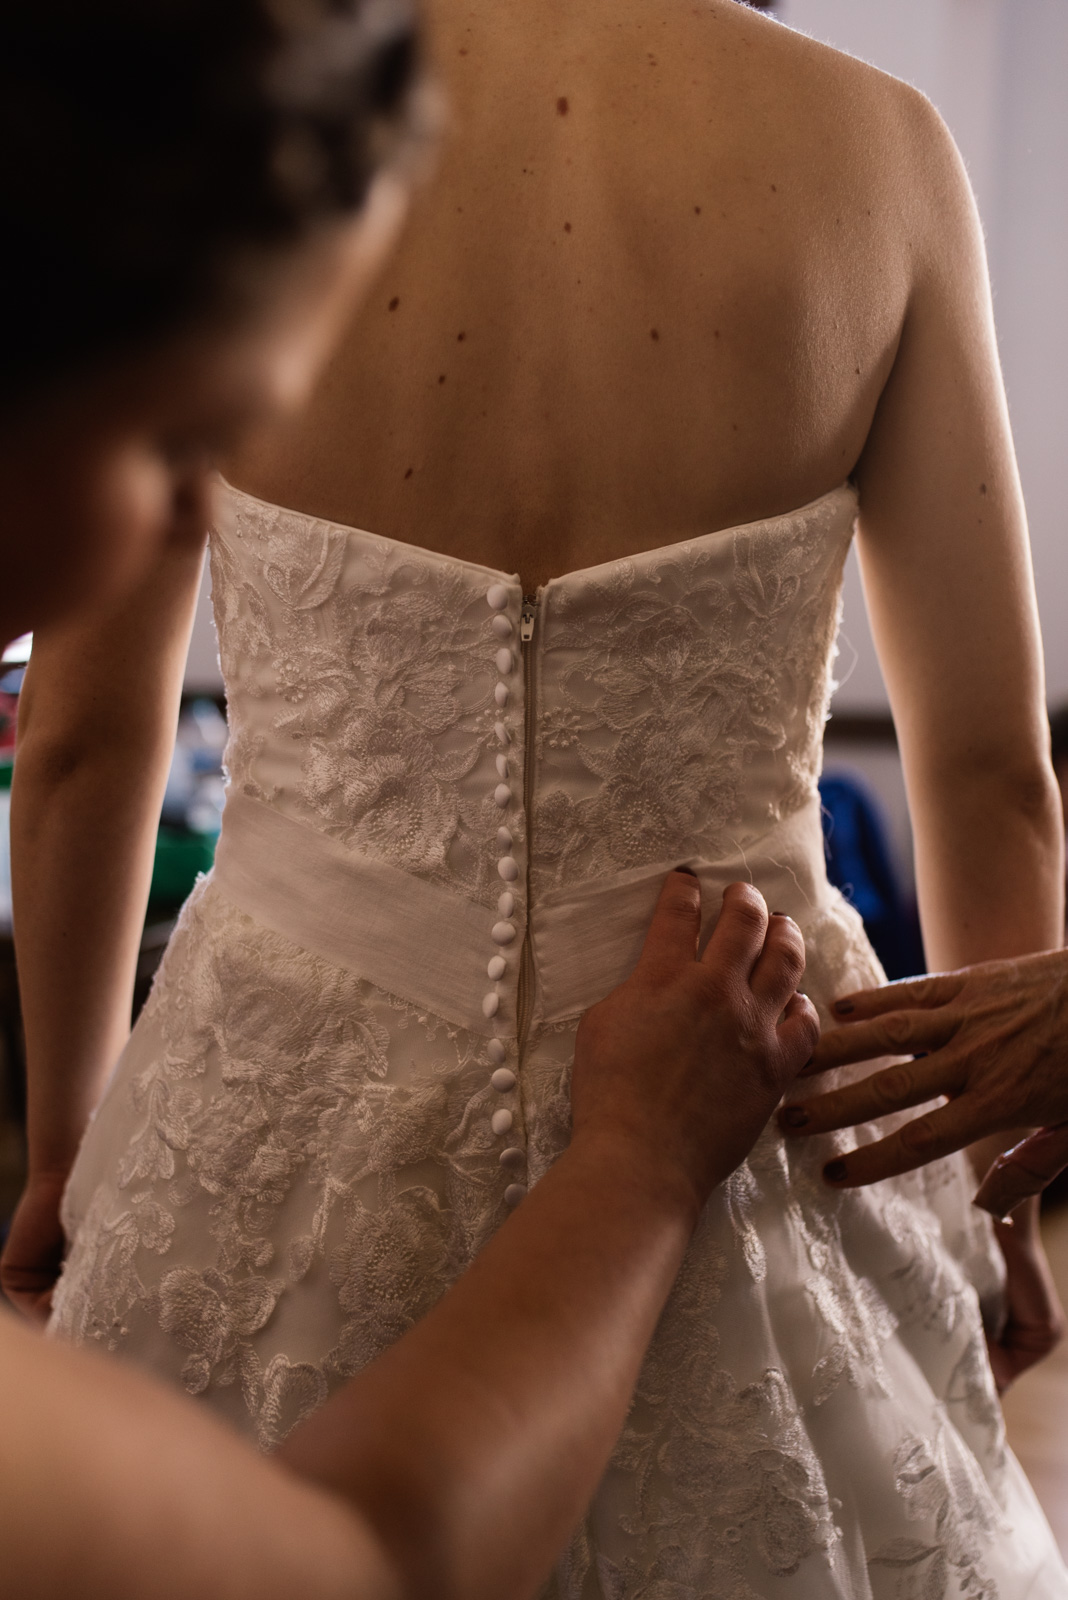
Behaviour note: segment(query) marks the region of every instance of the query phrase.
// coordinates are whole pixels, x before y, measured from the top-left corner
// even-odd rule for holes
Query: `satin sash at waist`
[[[312,953],[435,1015],[480,1035],[498,1034],[515,1025],[515,984],[501,984],[501,1008],[491,1023],[482,1013],[494,910],[381,861],[356,852],[271,807],[239,794],[229,797],[211,879],[226,898],[264,926]],[[755,841],[710,864],[700,858],[656,863],[554,891],[536,901],[530,918],[535,979],[534,1021],[547,1023],[575,1016],[608,993],[634,968],[665,874],[675,865],[691,865],[701,881],[704,938],[714,925],[725,886],[741,878],[757,884],[772,910],[789,913],[804,928],[832,894],[825,879],[818,796]]]

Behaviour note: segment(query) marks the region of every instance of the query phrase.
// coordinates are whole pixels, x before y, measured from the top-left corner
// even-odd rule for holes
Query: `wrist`
[[[73,1155],[67,1161],[60,1161],[51,1155],[47,1159],[36,1158],[31,1154],[27,1168],[27,1184],[42,1188],[54,1187],[61,1191],[66,1187],[73,1164]]]
[[[574,1131],[568,1153],[575,1165],[582,1165],[589,1179],[616,1204],[633,1203],[649,1215],[660,1214],[665,1218],[684,1224],[690,1232],[695,1227],[706,1197],[696,1182],[668,1152],[652,1144],[647,1136],[619,1127],[582,1128]]]

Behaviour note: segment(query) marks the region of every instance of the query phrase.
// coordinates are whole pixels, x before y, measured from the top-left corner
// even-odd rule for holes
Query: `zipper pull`
[[[537,601],[537,596],[524,596],[520,620],[520,639],[523,644],[528,644],[532,641],[536,617]]]

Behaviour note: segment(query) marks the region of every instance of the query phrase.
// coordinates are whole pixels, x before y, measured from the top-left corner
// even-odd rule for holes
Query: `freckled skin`
[[[647,0],[549,0],[534,9],[494,0],[429,0],[431,50],[452,109],[433,178],[417,196],[401,246],[305,417],[277,430],[230,468],[236,483],[269,499],[522,575],[525,582],[799,506],[837,485],[860,458],[898,345],[924,219],[910,212],[916,190],[909,92],[873,70],[792,33],[730,0],[673,12],[652,36]],[[443,377],[460,329],[466,330],[462,368]]]

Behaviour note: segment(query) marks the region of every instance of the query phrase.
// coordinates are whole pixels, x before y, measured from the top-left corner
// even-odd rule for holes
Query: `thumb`
[[[697,876],[687,869],[678,869],[669,874],[661,890],[638,964],[639,970],[673,976],[683,964],[695,962],[700,928],[701,893]]]
[[[1068,1164],[1068,1122],[1037,1131],[994,1160],[974,1198],[974,1204],[1001,1220],[1029,1197],[1039,1194]]]

